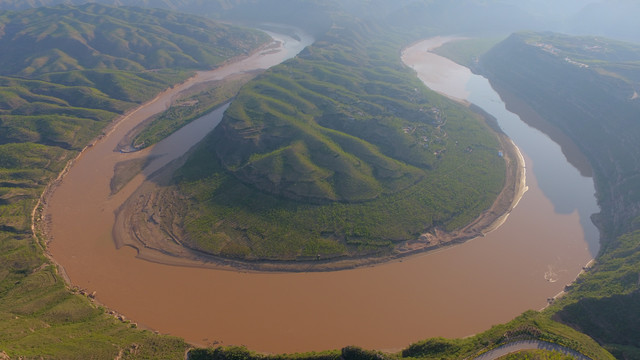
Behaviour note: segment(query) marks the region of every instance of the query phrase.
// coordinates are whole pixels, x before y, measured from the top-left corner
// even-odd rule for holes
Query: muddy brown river
[[[202,74],[186,83],[169,90],[124,118],[113,129],[78,158],[49,199],[47,212],[52,217],[49,249],[54,258],[65,270],[72,284],[96,293],[96,300],[144,327],[181,337],[197,345],[243,345],[260,352],[294,352],[320,350],[356,345],[371,349],[398,350],[417,340],[435,336],[464,337],[487,329],[492,325],[508,321],[525,310],[542,308],[574,278],[591,257],[589,246],[592,229],[586,227],[582,208],[565,204],[566,199],[551,199],[537,177],[548,164],[531,155],[538,152],[516,142],[526,155],[528,190],[503,226],[483,237],[456,246],[373,267],[325,273],[249,273],[165,265],[136,258],[136,250],[126,247],[116,250],[112,237],[115,211],[144,180],[143,174],[136,178],[115,196],[110,196],[109,182],[116,162],[150,154],[154,151],[123,154],[114,151],[119,140],[141,120],[162,110],[179,91],[203,80],[280,62],[288,55],[259,53],[245,63],[248,67],[235,63],[221,70]],[[416,44],[405,52],[405,62],[425,72],[443,74],[459,66],[441,59],[433,60],[426,49],[437,45],[438,38],[429,43]],[[439,79],[441,83],[458,83],[468,94],[449,94],[471,100],[474,91],[467,88],[472,81],[470,75]],[[304,36],[302,42],[280,36],[286,46],[302,48],[310,38]],[[571,167],[558,147],[552,155],[564,162],[564,167]],[[593,182],[590,192],[581,194],[593,198]],[[418,52],[408,59],[407,55],[413,48]],[[181,154],[167,154],[167,161]],[[535,130],[528,127],[529,138]]]

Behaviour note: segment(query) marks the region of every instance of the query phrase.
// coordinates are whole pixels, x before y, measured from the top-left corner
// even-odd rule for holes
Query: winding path
[[[578,360],[591,360],[591,359],[576,351],[560,345],[553,343],[537,340],[521,340],[506,344],[495,349],[489,351],[473,359],[474,360],[493,360],[509,354],[525,350],[543,350],[559,352],[573,357]]]

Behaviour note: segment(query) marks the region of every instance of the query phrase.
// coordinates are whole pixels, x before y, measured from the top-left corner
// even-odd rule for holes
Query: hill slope
[[[1,24],[0,47],[13,50],[0,56],[0,75],[36,76],[45,73],[87,69],[112,69],[132,71],[140,71],[148,69],[181,68],[196,69],[210,68],[231,57],[245,54],[268,39],[265,34],[216,23],[202,18],[155,9],[149,10],[107,7],[95,4],[88,4],[77,7],[61,6],[53,8],[40,8],[7,14]]]

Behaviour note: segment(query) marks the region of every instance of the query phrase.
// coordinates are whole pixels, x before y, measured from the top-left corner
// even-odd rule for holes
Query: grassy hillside
[[[483,120],[465,108],[426,89],[411,70],[401,64],[398,54],[401,41],[368,24],[349,22],[336,27],[297,58],[272,69],[243,88],[227,112],[221,124],[191,157],[177,175],[177,187],[190,201],[169,198],[189,212],[181,220],[187,233],[185,241],[189,246],[214,255],[244,259],[300,259],[320,255],[324,258],[392,253],[395,245],[436,227],[449,230],[462,226],[490,206],[503,185],[505,173],[504,160],[498,156],[499,142]]]
[[[35,143],[76,150],[82,149],[93,138],[113,119],[138,103],[150,98],[160,90],[186,78],[188,72],[162,72],[141,74],[112,71],[99,71],[91,70],[42,75],[47,80],[31,80],[0,75],[0,145],[15,143]],[[83,85],[75,85],[68,79],[72,79]]]
[[[559,127],[580,147],[590,161],[593,168],[601,213],[594,218],[603,235],[601,252],[593,268],[581,277],[568,294],[548,311],[550,316],[590,335],[619,358],[635,359],[640,356],[640,333],[637,328],[637,311],[640,268],[639,250],[640,242],[640,185],[638,178],[640,167],[640,146],[637,140],[640,136],[640,99],[636,96],[640,86],[640,46],[601,38],[583,37],[570,37],[557,34],[520,33],[512,36],[494,48],[482,58],[481,68],[500,89],[510,91],[525,101],[547,120]]]
[[[88,69],[112,69],[132,71],[140,71],[152,69],[179,68],[199,69],[212,67],[231,57],[244,54],[267,40],[266,34],[255,31],[241,30],[235,27],[219,24],[202,18],[165,11],[107,7],[94,4],[88,4],[77,7],[61,6],[53,8],[38,8],[5,15],[0,34],[0,47],[13,50],[0,56],[0,74],[34,77],[46,73]]]
[[[566,297],[553,307],[553,319],[565,323],[589,335],[604,345],[608,350],[619,358],[635,359],[640,357],[640,332],[637,328],[640,311],[640,291],[640,232],[637,231],[623,235],[611,242],[606,250],[599,258],[595,266],[575,284]]]
[[[105,309],[93,303],[89,295],[78,289],[69,289],[50,261],[44,256],[43,239],[34,239],[31,227],[32,212],[45,186],[61,172],[66,163],[94,138],[116,117],[168,87],[187,78],[191,69],[210,67],[229,57],[251,50],[262,38],[251,31],[245,33],[232,27],[214,25],[206,20],[158,11],[111,8],[93,5],[77,8],[64,7],[32,10],[24,13],[3,13],[0,17],[1,48],[12,50],[0,52],[0,128],[0,357],[60,359],[71,358],[183,358],[187,345],[183,340],[135,329],[135,324],[107,313]],[[195,31],[201,33],[199,40],[173,40],[203,49],[187,54],[170,41],[161,25],[184,37]],[[161,66],[150,59],[164,47],[173,48],[169,62],[156,71],[147,71],[147,66]],[[66,44],[72,50],[57,58],[52,56],[54,47]],[[226,47],[216,44],[214,50],[209,41],[224,36]],[[179,59],[191,59],[180,69],[165,69],[179,64]],[[112,45],[118,43],[126,47],[130,45],[126,51]],[[132,46],[148,42],[149,48]],[[247,47],[236,48],[236,44],[244,44],[248,38]],[[143,28],[137,29],[131,23],[140,23]],[[47,61],[33,60],[45,56]],[[18,46],[19,41],[25,42],[26,46]],[[172,16],[177,20],[171,27]]]

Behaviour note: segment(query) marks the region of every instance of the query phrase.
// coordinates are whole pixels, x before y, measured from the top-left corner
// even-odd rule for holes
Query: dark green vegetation
[[[640,359],[640,332],[638,328],[638,290],[640,286],[640,146],[640,136],[640,101],[636,93],[640,88],[640,46],[599,38],[584,37],[579,38],[553,34],[520,33],[512,36],[493,49],[482,58],[481,67],[493,83],[523,99],[537,112],[572,138],[588,158],[594,170],[594,176],[601,213],[594,217],[603,235],[601,252],[593,268],[580,278],[567,294],[547,312],[556,319],[588,334],[619,358]]]
[[[621,236],[611,242],[589,274],[580,278],[563,301],[558,304],[554,319],[574,327],[594,338],[618,358],[636,359],[640,357],[640,332],[637,325],[640,321],[640,248],[640,232],[636,231]]]
[[[188,70],[213,66],[229,57],[248,52],[262,41],[262,36],[225,26],[219,26],[198,18],[157,11],[112,8],[90,5],[78,8],[39,9],[23,13],[1,13],[0,18],[0,69],[0,173],[0,335],[0,356],[35,358],[150,358],[182,358],[187,347],[183,340],[134,329],[136,325],[115,318],[78,291],[69,289],[50,261],[44,255],[42,239],[34,239],[31,227],[32,211],[45,187],[81,149],[100,133],[109,122],[122,113],[188,76]],[[219,30],[232,49],[214,48],[196,41],[176,40],[202,49],[189,54],[162,39],[163,26],[171,27],[174,33],[202,33],[200,40],[209,42]],[[169,70],[155,60],[165,47],[172,47],[166,66],[182,64],[183,70]],[[122,49],[134,44],[149,44],[148,48],[141,47]],[[54,50],[68,45],[68,53]],[[161,67],[156,71],[147,71],[146,66]],[[17,46],[17,38],[29,46]],[[246,43],[246,47],[236,48],[237,44]],[[142,24],[138,30],[131,23]]]
[[[184,225],[188,235],[184,241],[191,247],[216,255],[242,259],[303,259],[320,255],[323,259],[342,256],[388,255],[398,242],[416,238],[435,227],[451,230],[465,225],[491,205],[504,184],[505,163],[497,154],[501,148],[497,138],[481,118],[467,109],[428,90],[399,59],[401,40],[373,26],[358,22],[345,21],[331,30],[297,58],[273,68],[245,86],[227,111],[222,122],[177,174],[176,181],[180,191],[189,197]]]

